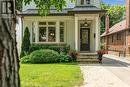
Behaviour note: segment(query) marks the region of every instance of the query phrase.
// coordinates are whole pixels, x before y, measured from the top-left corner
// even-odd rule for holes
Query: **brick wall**
[[[128,29],[126,32],[126,56],[130,56],[130,31]]]
[[[117,40],[117,33],[112,34],[108,36],[108,46],[107,46],[109,51],[107,52],[110,54],[112,54],[118,56],[123,56],[125,52],[125,47],[124,49],[125,43],[125,31],[122,31],[122,32],[118,32],[118,35],[120,33],[120,38],[121,39]],[[106,42],[106,38],[105,37],[105,41],[104,44]],[[112,39],[113,37],[113,41]]]

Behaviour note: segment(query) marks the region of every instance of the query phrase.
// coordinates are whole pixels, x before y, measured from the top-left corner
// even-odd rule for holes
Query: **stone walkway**
[[[84,84],[80,87],[130,87],[130,63],[125,61],[125,62],[123,61],[110,58],[105,58],[104,57],[103,62],[102,64],[80,64],[80,67],[84,76]]]

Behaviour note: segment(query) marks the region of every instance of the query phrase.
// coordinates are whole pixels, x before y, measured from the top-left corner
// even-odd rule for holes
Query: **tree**
[[[101,5],[101,9],[106,10],[107,10],[107,15],[109,15],[110,19],[110,27],[111,27],[117,23],[123,20],[125,15],[125,6],[123,6],[117,5],[113,6],[106,4],[102,3]],[[102,34],[105,30],[105,17],[104,15],[101,19],[101,32]]]
[[[20,56],[21,58],[27,54],[28,54],[29,49],[31,44],[30,43],[30,33],[28,27],[26,27],[24,32],[24,36],[22,41],[21,52]]]
[[[11,5],[10,4],[3,5],[8,7],[8,10],[13,10],[13,14],[1,14],[0,12],[0,87],[20,87],[19,72],[19,60],[17,50],[16,43],[17,45],[16,40],[16,34],[15,30],[16,22],[16,15],[15,11],[16,9],[14,8],[16,3],[15,4],[15,0],[9,0],[9,2],[12,2]],[[34,1],[39,11],[40,15],[47,15],[49,12],[49,10],[51,6],[55,6],[56,7],[58,11],[62,10],[62,9],[65,5],[65,0],[35,0]],[[24,0],[25,4],[29,4],[29,3],[34,0],[31,0]],[[0,7],[0,10],[2,13],[2,7],[1,9]],[[1,8],[1,3],[0,1],[0,6]],[[3,8],[3,10],[5,11],[4,9],[7,9],[5,8]],[[8,6],[6,5],[10,5]],[[21,7],[20,8],[21,10]]]
[[[16,25],[15,20],[15,12],[13,6],[14,8],[14,2],[15,4],[14,0],[10,0],[9,2],[5,1],[6,2],[0,2],[0,5],[2,5],[5,7],[0,8],[1,13],[0,14],[0,87],[20,87],[19,72],[19,62],[17,50],[16,45],[15,23]],[[7,9],[6,14],[2,14],[2,13],[6,8],[6,11]],[[6,6],[4,5],[2,4],[6,4]],[[10,8],[12,9],[9,9]],[[8,13],[9,12],[11,13]]]

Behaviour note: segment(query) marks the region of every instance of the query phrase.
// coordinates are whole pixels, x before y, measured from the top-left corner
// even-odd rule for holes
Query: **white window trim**
[[[65,30],[66,26],[65,28],[66,24],[65,21],[39,21],[37,23],[37,31],[36,32],[37,34],[36,35],[38,36],[34,36],[38,38],[35,38],[35,42],[32,43],[45,44],[65,44],[66,40],[66,36],[65,38],[66,34],[66,28]],[[48,42],[48,27],[55,27],[55,35],[56,33],[55,38],[55,42]],[[39,27],[46,27],[46,35],[47,39],[46,42],[39,41]],[[64,42],[60,42],[60,22],[64,22]],[[54,22],[57,24],[53,25],[49,25],[48,26],[48,22]],[[46,22],[47,24],[45,25],[39,25],[39,22]],[[37,40],[36,41],[36,39],[37,39]]]

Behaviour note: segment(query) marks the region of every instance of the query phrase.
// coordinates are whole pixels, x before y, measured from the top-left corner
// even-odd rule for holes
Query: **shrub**
[[[29,55],[27,56],[23,56],[25,57],[21,58],[21,63],[32,63],[36,64],[41,63],[53,63],[66,62],[70,62],[74,60],[69,56],[67,55],[59,54],[58,52],[51,50],[45,49],[47,50],[37,50],[33,52]]]
[[[65,55],[66,54],[69,52],[70,48],[70,46],[66,45],[62,45],[50,44],[51,45],[43,44],[32,44],[30,48],[29,53],[30,53],[37,50],[44,49],[48,49],[56,51],[60,54],[62,51]]]
[[[24,36],[22,41],[21,52],[20,57],[22,57],[28,54],[28,53],[30,46],[30,33],[28,27],[26,27],[24,32]]]
[[[51,50],[39,50],[32,52],[30,55],[31,63],[54,63],[59,62],[59,56],[58,52]]]
[[[59,56],[60,62],[71,62],[72,61],[70,56],[66,55],[63,55],[63,54]]]
[[[28,55],[21,58],[21,63],[31,63],[30,56]]]

